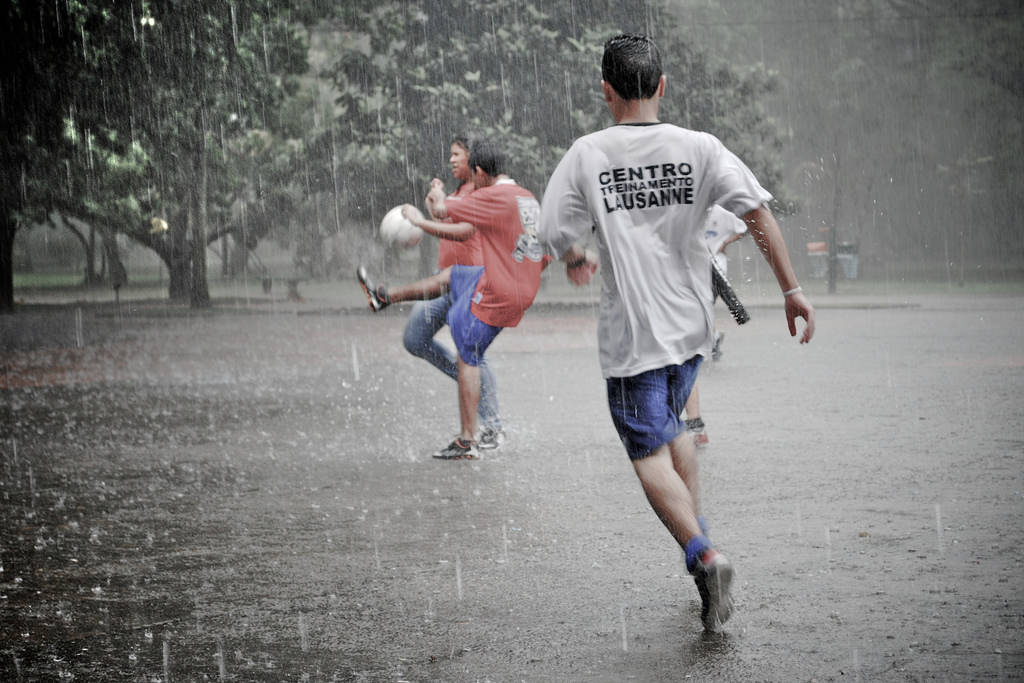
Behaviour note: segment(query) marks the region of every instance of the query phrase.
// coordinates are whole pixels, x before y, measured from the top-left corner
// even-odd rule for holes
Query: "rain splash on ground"
[[[740,328],[719,312],[726,339],[722,360],[706,364],[699,386],[711,444],[700,453],[703,499],[712,537],[737,567],[737,613],[722,635],[702,633],[697,594],[668,535],[652,514],[610,425],[597,365],[594,306],[540,305],[491,349],[510,441],[478,462],[437,462],[429,456],[457,431],[455,384],[401,349],[402,310],[381,315],[315,304],[230,306],[201,314],[159,306],[39,306],[0,320],[3,400],[0,418],[0,680],[9,681],[757,681],[919,681],[1008,680],[1024,677],[1024,534],[1021,493],[1024,476],[1024,309],[1019,298],[821,299],[816,340],[802,348],[788,337],[779,307],[753,307],[754,321]]]

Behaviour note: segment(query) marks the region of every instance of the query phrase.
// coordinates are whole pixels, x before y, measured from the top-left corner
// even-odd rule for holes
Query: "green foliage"
[[[794,223],[808,230],[808,239],[820,239],[819,227],[835,227],[841,240],[860,243],[862,263],[927,262],[943,264],[943,268],[1017,264],[1024,258],[1024,234],[1019,230],[1020,208],[1002,197],[1013,197],[1024,182],[1024,120],[1020,115],[1024,101],[1024,15],[1018,0],[841,0],[827,4],[813,0],[689,0],[678,16],[694,25],[703,47],[734,64],[766,64],[779,71],[779,88],[763,97],[767,109],[784,121],[788,135],[780,156],[789,168],[790,189],[803,207]]]
[[[81,0],[42,3],[14,0],[5,4],[0,49],[10,77],[2,80],[2,100],[22,105],[2,108],[2,206],[9,239],[18,220],[39,219],[53,210],[94,223],[106,235],[125,234],[157,251],[170,267],[172,286],[199,287],[187,274],[203,272],[204,242],[227,233],[249,248],[272,234],[285,244],[297,239],[311,261],[322,239],[353,219],[370,229],[388,207],[403,201],[419,201],[433,175],[446,176],[449,140],[460,131],[474,127],[502,141],[509,150],[512,175],[539,195],[554,164],[575,137],[610,123],[600,90],[599,61],[605,39],[622,31],[653,33],[664,51],[671,87],[663,118],[716,133],[773,183],[773,132],[757,101],[774,83],[767,74],[711,67],[679,37],[684,33],[660,2],[558,3],[516,0],[424,0],[420,2],[361,0],[327,4],[312,0],[234,0],[228,4],[192,0],[130,0],[120,3],[88,3]],[[310,72],[306,36],[329,32],[338,37],[330,57],[316,53]],[[163,236],[150,234],[149,218],[165,218],[170,228]],[[330,82],[335,101],[323,102],[320,78]],[[0,241],[0,268],[9,280],[10,266]]]
[[[393,2],[376,5],[364,14],[349,16],[346,29],[369,38],[365,43],[354,42],[338,56],[330,75],[338,96],[334,129],[324,136],[344,142],[321,143],[321,168],[334,168],[344,195],[362,198],[348,203],[346,209],[370,227],[393,204],[421,199],[431,178],[446,168],[449,141],[462,129],[475,128],[501,141],[509,151],[511,176],[539,194],[559,157],[576,137],[611,123],[600,90],[600,60],[605,40],[620,32],[651,32],[660,43],[671,84],[662,119],[713,132],[748,160],[769,184],[777,184],[777,135],[757,101],[775,82],[764,72],[740,74],[722,65],[713,70],[679,37],[684,33],[659,3],[638,1],[614,4],[538,3],[522,0],[459,0],[443,2],[437,0],[418,3]],[[322,188],[331,180],[328,173],[321,173]]]
[[[296,148],[275,135],[290,132],[283,101],[299,87],[294,76],[307,70],[303,25],[293,20],[315,21],[323,10],[307,0],[235,0],[230,3],[206,3],[199,0],[134,0],[125,3],[9,2],[1,43],[14,77],[3,81],[3,101],[23,101],[28,107],[3,107],[9,144],[3,146],[5,167],[23,170],[20,188],[5,174],[3,207],[17,220],[36,219],[54,209],[98,225],[102,231],[124,233],[154,248],[171,266],[173,291],[175,277],[203,271],[204,249],[191,247],[231,227],[238,202],[256,196],[262,213],[288,211],[287,193],[269,193],[261,184],[281,182],[282,156],[291,156],[293,168]],[[172,229],[158,241],[149,234],[147,215],[167,216]],[[273,141],[253,145],[260,135]],[[194,280],[184,285],[197,289],[201,283]],[[255,239],[260,229],[246,235]]]

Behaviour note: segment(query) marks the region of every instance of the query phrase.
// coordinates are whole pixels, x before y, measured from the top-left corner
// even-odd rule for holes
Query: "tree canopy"
[[[762,101],[787,134],[779,155],[787,169],[787,182],[802,207],[794,222],[808,229],[808,239],[821,239],[818,228],[835,228],[842,240],[860,244],[860,255],[896,277],[918,266],[942,266],[962,279],[967,265],[1019,271],[1024,260],[1019,204],[1002,198],[1014,196],[1024,173],[1024,122],[1019,113],[1024,105],[1024,12],[1016,0],[935,0],[843,0],[826,4],[810,0],[720,0],[694,3],[680,17],[691,24],[702,48],[741,64],[765,65],[779,73],[779,88]]]
[[[775,82],[763,72],[738,73],[724,65],[711,65],[684,40],[685,33],[660,3],[638,1],[614,3],[435,0],[416,3],[367,3],[372,9],[350,14],[346,28],[361,38],[346,44],[329,74],[338,94],[338,114],[323,142],[323,168],[336,168],[341,191],[365,199],[355,205],[365,218],[379,218],[393,204],[421,197],[430,178],[446,165],[448,142],[461,130],[474,127],[500,140],[507,149],[515,178],[539,194],[560,155],[576,137],[611,123],[600,90],[600,60],[605,40],[619,32],[651,33],[662,50],[671,85],[663,109],[665,119],[718,134],[749,161],[768,183],[777,185],[781,177],[772,151],[777,145],[777,134],[757,101]]]
[[[0,87],[0,113],[4,127],[4,175],[0,197],[0,311],[13,308],[11,248],[17,227],[54,210],[97,222],[105,232],[125,234],[153,248],[167,264],[171,275],[171,297],[188,299],[194,307],[208,305],[205,252],[213,211],[226,212],[240,179],[227,173],[233,140],[244,139],[258,130],[281,130],[281,102],[288,93],[288,75],[305,72],[307,59],[302,27],[316,18],[312,6],[305,2],[241,0],[223,4],[184,0],[137,0],[121,3],[39,3],[16,0],[6,3],[1,39],[7,66]],[[151,232],[149,216],[162,220],[167,231]],[[258,169],[264,156],[248,169]]]
[[[322,240],[348,230],[368,237],[388,207],[423,197],[430,179],[446,168],[448,144],[457,132],[473,127],[503,142],[516,180],[540,195],[551,169],[574,138],[610,123],[598,84],[603,41],[619,32],[649,32],[662,48],[669,87],[661,118],[715,134],[749,164],[779,202],[812,232],[815,225],[832,226],[877,252],[945,259],[1024,258],[1017,204],[997,199],[1012,195],[1024,175],[1020,110],[1024,79],[1019,2],[922,3],[916,0],[845,0],[827,5],[803,0],[691,0],[629,0],[618,3],[536,0],[356,0],[330,4],[313,0],[235,0],[223,4],[188,0],[129,0],[123,3],[6,1],[0,7],[0,231],[0,312],[13,310],[13,244],[16,231],[56,213],[94,225],[113,269],[117,262],[117,236],[126,236],[158,253],[171,274],[169,295],[198,307],[208,305],[206,245],[225,234],[233,236],[242,268],[249,249],[271,236],[291,246],[313,273],[323,274]]]
[[[417,3],[360,0],[332,6],[298,0],[241,0],[213,5],[195,0],[138,0],[107,5],[77,1],[38,4],[17,0],[8,4],[5,49],[13,68],[3,82],[2,102],[24,101],[25,107],[4,106],[7,141],[2,199],[4,240],[0,243],[0,307],[12,307],[11,250],[15,229],[54,211],[97,225],[110,257],[116,260],[116,234],[126,235],[156,251],[171,272],[170,296],[208,306],[205,247],[213,237],[233,233],[244,250],[270,234],[274,226],[326,212],[336,216],[326,233],[353,221],[370,229],[392,204],[421,198],[431,177],[446,165],[448,143],[458,130],[477,128],[506,144],[516,178],[539,193],[558,157],[574,138],[608,122],[598,83],[602,42],[619,31],[647,32],[659,39],[673,83],[665,107],[667,119],[718,133],[753,164],[769,184],[778,183],[774,131],[757,102],[773,81],[757,71],[742,75],[722,65],[711,66],[680,37],[684,34],[659,2],[588,3],[511,0],[423,0]],[[331,111],[322,110],[298,76],[309,72],[306,33],[329,32],[347,37],[312,77],[327,80],[337,96]],[[311,230],[310,243],[324,238],[324,229]]]

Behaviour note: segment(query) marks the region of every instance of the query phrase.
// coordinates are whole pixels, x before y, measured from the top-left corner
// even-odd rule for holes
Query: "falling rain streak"
[[[456,596],[460,603],[463,599],[463,585],[462,572],[461,559],[459,555],[456,555],[455,566]]]
[[[620,604],[621,642],[622,652],[628,652],[628,641],[625,614],[625,606]]]
[[[1019,115],[1019,2],[949,3],[863,3],[668,3],[494,3],[485,11],[459,3],[310,3],[242,2],[175,13],[160,3],[13,2],[31,29],[23,37],[12,20],[1,29],[11,58],[1,95],[10,136],[2,263],[14,263],[13,314],[2,329],[0,600],[3,680],[470,680],[669,679],[686,674],[756,679],[769,661],[781,680],[1020,678],[1021,539],[1019,290],[997,289],[1020,278],[1023,254],[1017,193],[1021,174]],[[562,307],[559,267],[547,271],[553,316],[529,318],[497,347],[511,442],[472,466],[433,462],[429,452],[451,427],[455,391],[401,349],[401,316],[355,317],[353,262],[366,258],[396,280],[433,267],[434,252],[386,250],[375,233],[383,208],[421,200],[433,174],[451,186],[445,151],[452,133],[478,125],[507,144],[514,177],[540,196],[555,160],[577,137],[609,123],[600,88],[600,42],[613,31],[644,29],[659,37],[670,73],[663,119],[715,132],[770,175],[793,260],[820,307],[821,346],[795,351],[786,344],[779,296],[748,239],[732,248],[736,277],[773,331],[743,328],[722,362],[706,375],[709,418],[722,426],[700,458],[710,474],[706,502],[743,578],[742,616],[719,650],[701,637],[692,582],[681,588],[648,510],[602,412],[593,343],[599,297]],[[301,281],[306,302],[249,289],[265,267],[271,281]],[[75,279],[51,298],[22,283],[58,275]],[[812,268],[811,242],[833,244],[824,274]],[[769,380],[761,356],[780,355],[787,381]],[[205,276],[215,288],[211,315],[197,315]],[[760,424],[750,429],[735,403],[750,399]],[[129,282],[112,294],[116,260],[126,262]],[[827,612],[841,628],[807,628]],[[579,325],[571,338],[548,333],[554,325]]]
[[[81,349],[84,345],[84,341],[82,317],[82,309],[79,307],[75,309],[75,324],[76,346]]]
[[[298,627],[300,646],[301,652],[309,652],[309,641],[308,626],[306,616],[300,613],[298,617]]]
[[[217,647],[216,658],[218,666],[218,670],[219,680],[224,681],[228,680],[227,665],[224,648],[223,640],[218,640]]]

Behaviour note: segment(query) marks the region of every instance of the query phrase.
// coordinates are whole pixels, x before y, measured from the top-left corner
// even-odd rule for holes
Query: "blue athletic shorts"
[[[469,366],[478,366],[482,361],[485,351],[503,328],[491,326],[479,320],[470,310],[473,296],[478,282],[484,271],[483,266],[466,266],[454,265],[451,270],[450,287],[453,303],[447,314],[447,320],[459,357]]]
[[[631,461],[646,457],[663,444],[669,443],[685,431],[685,424],[681,416],[687,399],[695,384],[702,356],[695,356],[681,365],[673,365],[624,378],[610,378],[606,380],[609,407],[614,425]]]

